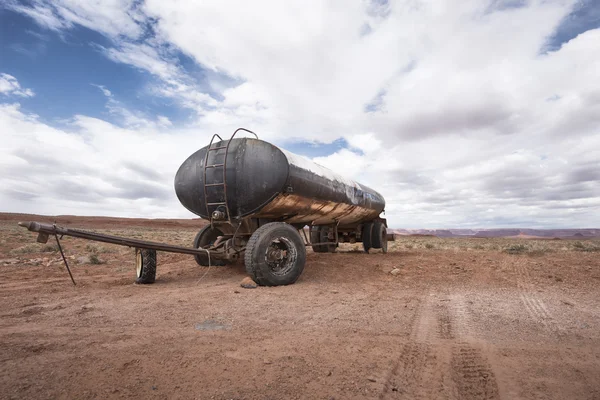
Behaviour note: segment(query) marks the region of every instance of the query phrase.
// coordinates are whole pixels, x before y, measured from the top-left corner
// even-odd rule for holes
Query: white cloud
[[[497,2],[428,0],[413,2],[251,2],[236,1],[218,2],[112,1],[102,6],[75,0],[50,3],[39,1],[30,7],[11,5],[51,29],[64,30],[78,24],[104,33],[115,45],[99,48],[109,59],[143,70],[155,77],[150,93],[176,100],[180,106],[195,111],[195,119],[187,130],[178,130],[167,117],[148,118],[124,107],[102,86],[110,112],[122,118],[125,129],[83,116],[75,117],[72,128],[88,146],[119,169],[130,154],[106,154],[111,142],[125,138],[124,147],[143,144],[148,159],[161,159],[164,132],[169,131],[169,145],[176,143],[184,149],[200,147],[201,141],[188,135],[231,132],[240,125],[257,131],[262,138],[282,144],[299,139],[323,143],[344,137],[351,147],[317,161],[383,192],[388,202],[388,216],[395,227],[504,226],[519,222],[529,226],[580,226],[600,223],[600,118],[600,28],[582,33],[555,51],[545,52],[549,38],[576,3],[570,0],[531,1],[520,7],[500,8]],[[4,130],[30,123],[33,130],[52,130],[17,108],[4,108]],[[178,50],[192,58],[204,74],[199,80],[178,62]],[[171,163],[175,164],[187,157],[180,149]],[[117,196],[104,203],[107,210],[120,201]],[[6,159],[22,166],[23,159],[12,155]],[[146,211],[159,213],[147,199]],[[135,130],[143,128],[151,133],[141,137]],[[108,178],[97,182],[100,188],[111,183]],[[27,193],[18,184],[15,193]],[[156,34],[149,35],[148,23]],[[173,164],[159,169],[174,169]]]
[[[115,37],[123,36],[131,38],[138,38],[143,32],[143,28],[137,23],[142,21],[142,15],[135,9],[135,0],[55,0],[51,1],[33,0],[30,6],[14,0],[7,0],[5,7],[32,17],[40,25],[46,28],[57,31],[71,28],[76,24],[102,33],[110,37]]]
[[[102,85],[92,84],[92,86],[94,86],[98,88],[103,94],[105,96],[109,98],[112,98],[112,92],[104,86]]]
[[[173,188],[173,178],[179,166],[190,154],[190,150],[209,140],[209,134],[199,134],[193,130],[162,132],[153,121],[145,121],[143,130],[121,128],[99,119],[76,115],[66,129],[53,128],[38,120],[36,116],[23,112],[18,105],[0,105],[0,130],[2,137],[0,165],[0,203],[3,211],[60,214],[112,215],[149,217],[168,216],[173,217],[192,216],[177,201]]]
[[[12,95],[22,97],[32,97],[35,95],[34,91],[28,88],[22,88],[19,83],[17,79],[11,75],[4,73],[0,73],[0,94],[7,95]]]

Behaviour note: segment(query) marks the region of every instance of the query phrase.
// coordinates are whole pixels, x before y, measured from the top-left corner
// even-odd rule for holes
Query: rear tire
[[[303,271],[306,258],[306,250],[302,238],[296,229],[287,223],[279,222],[273,222],[262,226],[253,233],[246,247],[245,254],[245,267],[248,274],[260,286],[272,286],[287,285],[295,283]]]
[[[373,223],[372,234],[372,247],[376,249],[382,249],[382,253],[387,253],[387,229],[385,225],[382,221],[376,221]]]
[[[310,237],[311,243],[321,243],[321,235],[320,226],[312,226],[310,232]],[[327,252],[327,246],[325,245],[312,245],[312,248],[314,252],[319,253],[323,253]]]
[[[219,229],[215,228],[213,229],[209,224],[199,231],[194,240],[193,244],[194,248],[204,248],[209,247],[216,241],[218,237],[224,235]],[[193,256],[198,265],[203,266],[209,266],[209,258],[207,254],[197,254]],[[225,260],[217,260],[213,258],[210,258],[210,264],[213,266],[223,266],[227,264]]]
[[[156,274],[156,267],[157,261],[156,250],[150,249],[142,249],[136,248],[136,277],[137,275],[136,283],[141,284],[151,284],[155,282]]]
[[[373,224],[372,222],[368,222],[363,224],[362,237],[363,246],[365,253],[368,253],[369,251],[373,246],[372,241]]]
[[[311,243],[325,243],[331,241],[328,236],[330,228],[326,226],[318,226],[317,228],[311,231]],[[332,253],[336,252],[336,248],[337,248],[336,244],[326,244],[320,245],[312,246],[314,252],[324,253],[328,252]]]

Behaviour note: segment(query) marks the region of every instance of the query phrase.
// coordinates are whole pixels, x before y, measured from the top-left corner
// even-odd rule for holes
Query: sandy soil
[[[134,285],[133,250],[91,246],[86,242],[65,238],[64,245],[71,260],[86,252],[96,252],[102,264],[72,263],[78,286],[72,286],[56,252],[30,246],[36,235],[16,226],[8,217],[0,225],[0,398],[107,399],[113,398],[234,399],[600,399],[600,252],[550,251],[528,255],[510,255],[500,251],[464,249],[422,248],[366,255],[345,246],[339,254],[309,254],[305,272],[294,286],[272,288],[242,289],[238,284],[245,276],[243,264],[207,269],[196,265],[190,256],[159,253],[158,277],[155,285]],[[84,226],[120,229],[125,233],[183,244],[196,234],[193,227],[139,223],[140,228],[86,219]],[[74,224],[83,222],[71,216]]]

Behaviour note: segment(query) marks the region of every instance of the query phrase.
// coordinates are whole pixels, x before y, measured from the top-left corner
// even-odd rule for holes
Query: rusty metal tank
[[[376,191],[366,186],[343,177],[336,173],[305,158],[279,148],[268,142],[252,138],[237,138],[227,141],[216,142],[195,152],[181,165],[175,177],[175,190],[180,203],[193,213],[207,219],[221,214],[225,220],[237,220],[245,218],[260,218],[297,224],[308,224],[321,225],[337,223],[346,226],[374,220],[385,208],[384,198]]]

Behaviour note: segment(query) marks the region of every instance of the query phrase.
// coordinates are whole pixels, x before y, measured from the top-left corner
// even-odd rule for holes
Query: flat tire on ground
[[[211,226],[207,225],[199,231],[194,240],[193,244],[194,248],[205,248],[209,247],[216,241],[218,237],[224,235],[219,229],[215,228],[211,228]],[[209,258],[208,254],[197,254],[193,256],[198,265],[203,266],[209,266]],[[210,257],[210,264],[213,266],[223,266],[228,263],[224,260],[218,260]]]
[[[373,223],[372,234],[372,247],[376,249],[381,249],[383,253],[387,253],[387,229],[385,225],[382,221],[376,221]]]
[[[156,275],[156,271],[157,259],[156,250],[150,249],[142,249],[136,248],[136,283],[141,284],[151,284],[155,282]]]
[[[362,233],[362,238],[363,246],[365,253],[368,253],[369,251],[373,246],[372,241],[373,224],[372,222],[368,222],[363,224]]]
[[[303,271],[306,259],[306,251],[304,243],[298,231],[289,224],[281,222],[272,222],[259,227],[251,236],[245,251],[245,267],[248,274],[260,286],[274,286],[287,285],[295,283]]]

